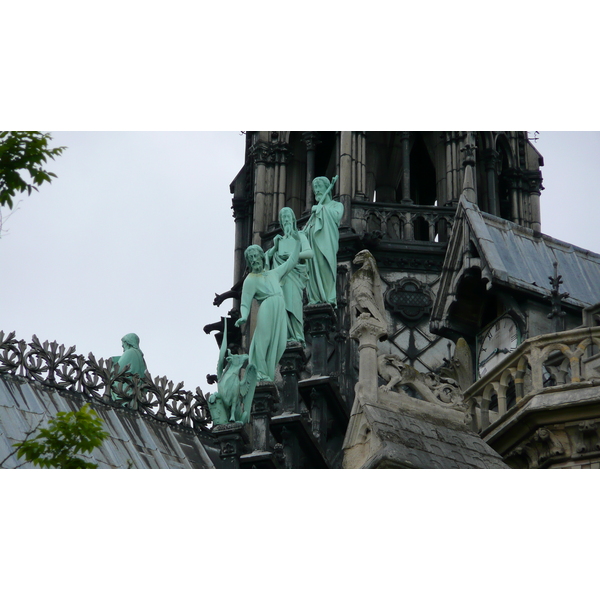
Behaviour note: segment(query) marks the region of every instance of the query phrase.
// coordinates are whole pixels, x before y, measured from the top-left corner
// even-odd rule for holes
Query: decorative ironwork
[[[78,393],[93,401],[117,407],[129,408],[163,422],[204,431],[211,421],[206,398],[198,386],[195,393],[183,389],[183,383],[176,384],[164,377],[152,377],[148,372],[143,379],[120,368],[110,360],[97,360],[91,352],[87,358],[77,354],[75,346],[67,348],[54,342],[42,342],[34,335],[31,343],[16,339],[14,332],[7,335],[0,330],[0,375],[9,375],[26,378],[58,390]]]

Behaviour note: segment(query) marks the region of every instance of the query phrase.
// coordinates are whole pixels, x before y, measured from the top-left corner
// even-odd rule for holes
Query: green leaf
[[[36,186],[23,180],[18,171],[23,170],[27,171],[33,183],[39,185],[45,182],[51,182],[52,178],[56,178],[56,174],[46,172],[42,167],[49,157],[53,159],[63,153],[65,147],[49,148],[49,143],[52,139],[50,134],[37,131],[28,132],[8,131],[1,131],[0,136],[0,206],[8,205],[11,209],[13,205],[12,197],[17,193],[26,191],[30,196],[32,190],[39,191]]]

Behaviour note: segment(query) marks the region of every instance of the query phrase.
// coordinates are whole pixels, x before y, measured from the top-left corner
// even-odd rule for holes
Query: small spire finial
[[[558,272],[558,263],[553,261],[554,273],[554,277],[550,276],[548,278],[552,288],[550,295],[552,310],[547,316],[548,319],[554,320],[555,332],[564,331],[566,326],[565,320],[566,314],[562,309],[561,303],[563,299],[567,298],[571,295],[567,292],[559,292],[560,285],[564,283],[562,277]]]

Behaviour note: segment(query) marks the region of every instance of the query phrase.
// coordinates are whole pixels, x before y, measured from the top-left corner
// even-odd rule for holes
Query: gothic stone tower
[[[232,289],[217,298],[216,303],[233,297],[228,329],[232,332],[239,305],[240,290],[245,274],[244,249],[254,242],[267,251],[279,229],[278,214],[285,205],[293,209],[301,229],[306,222],[314,202],[311,182],[316,176],[339,177],[333,194],[345,207],[340,229],[336,308],[304,309],[307,347],[290,368],[290,357],[282,359],[282,372],[294,371],[294,380],[302,382],[319,377],[327,378],[326,391],[306,388],[292,402],[294,410],[307,415],[314,435],[323,442],[323,454],[329,466],[340,466],[340,442],[352,404],[358,371],[357,343],[350,338],[349,281],[355,269],[352,260],[361,249],[368,249],[376,259],[382,280],[387,323],[387,339],[380,342],[379,353],[396,355],[422,373],[436,371],[453,353],[453,343],[429,331],[429,317],[438,292],[441,271],[459,200],[464,191],[465,167],[470,166],[475,176],[468,183],[481,210],[539,232],[540,226],[541,157],[528,140],[525,132],[247,132],[245,163],[231,185],[236,228],[234,282]],[[325,411],[316,411],[315,407],[324,397],[336,399]],[[232,337],[240,348],[247,348],[249,340],[238,332]],[[280,391],[292,388],[283,380],[279,385]],[[293,466],[300,466],[303,460],[296,458]]]

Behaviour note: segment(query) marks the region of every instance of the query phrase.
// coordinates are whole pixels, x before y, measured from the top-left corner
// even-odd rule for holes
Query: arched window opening
[[[320,143],[316,146],[315,163],[315,177],[321,176],[325,176],[331,179],[336,173],[336,132],[320,132]]]
[[[417,134],[410,155],[410,197],[416,205],[434,205],[436,200],[436,172],[424,142],[421,134]]]
[[[498,397],[496,393],[493,393],[491,397],[489,402],[489,406],[488,410],[491,412],[498,412]]]
[[[434,241],[439,242],[448,242],[448,223],[446,219],[440,218],[435,224],[435,236]]]
[[[514,380],[511,380],[508,385],[506,391],[506,406],[507,410],[509,410],[516,405],[516,388]]]
[[[374,213],[370,213],[367,219],[367,230],[370,234],[376,231],[381,231],[382,226],[380,217]]]
[[[430,241],[429,236],[429,225],[424,217],[420,216],[413,221],[414,239],[418,241]]]
[[[387,235],[390,239],[394,240],[398,240],[402,239],[402,223],[400,219],[397,215],[394,214],[388,218],[387,223]]]
[[[561,351],[555,350],[549,354],[542,367],[543,379],[543,388],[550,387],[559,385],[563,385],[571,382],[571,367],[569,358],[565,356]]]

